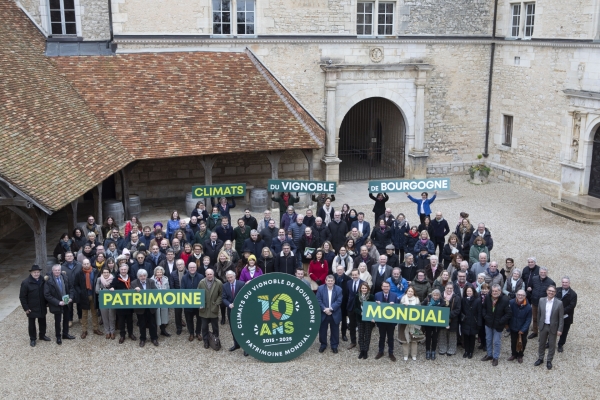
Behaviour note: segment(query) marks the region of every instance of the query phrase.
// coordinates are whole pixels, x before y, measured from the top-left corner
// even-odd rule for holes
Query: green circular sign
[[[321,318],[320,308],[316,297],[308,285],[304,282],[291,275],[282,273],[270,273],[258,277],[250,281],[236,296],[231,314],[232,322],[231,327],[237,342],[247,353],[260,360],[267,362],[283,362],[296,358],[310,347],[318,335]]]

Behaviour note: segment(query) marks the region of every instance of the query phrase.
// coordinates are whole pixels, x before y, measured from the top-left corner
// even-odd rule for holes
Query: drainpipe
[[[494,8],[493,21],[492,38],[490,60],[490,65],[488,83],[487,113],[486,118],[485,144],[484,149],[483,156],[487,158],[489,155],[489,136],[490,122],[491,100],[492,93],[493,75],[493,71],[495,52],[496,25],[497,19],[497,14],[498,0],[495,0]]]
[[[107,48],[110,48],[113,42],[114,37],[113,30],[112,11],[112,6],[111,4],[112,0],[108,0],[108,7],[109,21],[109,25],[110,39],[108,43],[107,44]]]

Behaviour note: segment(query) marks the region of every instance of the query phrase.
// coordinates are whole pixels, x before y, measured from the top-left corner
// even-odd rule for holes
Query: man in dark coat
[[[156,308],[147,308],[143,309],[137,308],[135,311],[138,320],[140,335],[140,339],[139,346],[144,348],[146,340],[146,329],[148,329],[151,341],[154,346],[159,346],[158,340],[156,320]],[[156,284],[154,280],[148,279],[148,274],[145,270],[141,269],[137,273],[137,279],[131,283],[131,289],[137,290],[138,294],[142,290],[157,290]]]
[[[193,341],[195,336],[196,336],[199,341],[202,341],[201,330],[201,322],[198,308],[185,308],[184,313],[187,327],[189,334],[189,342]],[[197,289],[200,282],[205,276],[197,272],[197,265],[191,262],[188,266],[188,273],[183,276],[180,283],[180,289]],[[194,330],[194,317],[196,320],[196,327]]]
[[[564,308],[564,324],[561,336],[558,342],[558,352],[563,352],[563,347],[566,342],[567,337],[570,327],[573,322],[573,318],[574,310],[577,304],[577,293],[570,287],[570,278],[566,276],[562,278],[562,288],[558,289],[558,292],[556,296],[557,299],[561,300]]]
[[[45,277],[44,292],[45,299],[49,305],[50,312],[54,314],[55,324],[55,331],[57,344],[62,344],[62,339],[75,339],[75,337],[69,334],[69,325],[68,321],[69,309],[68,304],[72,303],[75,293],[74,289],[67,277],[67,273],[61,271],[61,266],[57,264],[52,267],[51,275]],[[65,296],[68,296],[68,301],[65,302]],[[62,324],[62,336],[61,333],[61,322]]]
[[[549,286],[556,286],[553,280],[547,276],[548,272],[547,267],[539,267],[539,274],[531,279],[529,280],[529,284],[527,288],[528,293],[530,293],[530,300],[532,307],[532,318],[533,316],[532,333],[528,337],[528,339],[532,339],[538,336],[538,318],[537,320],[539,302],[542,297],[546,297],[546,291]]]
[[[210,239],[204,242],[203,248],[205,255],[209,256],[211,261],[212,265],[216,264],[217,260],[218,254],[222,248],[224,243],[222,240],[218,239],[217,233],[211,232]]]
[[[251,215],[250,209],[246,208],[244,211],[244,216],[241,218],[244,220],[245,226],[249,227],[251,229],[257,230],[258,226],[258,222],[257,222],[256,218]]]
[[[297,259],[292,251],[290,245],[287,243],[283,243],[282,249],[280,253],[274,255],[274,268],[276,272],[285,273],[292,275],[295,275],[295,271],[298,265]]]
[[[77,273],[81,270],[82,266],[75,258],[74,253],[67,251],[65,254],[65,261],[62,265],[62,271],[66,273],[69,282],[74,282],[74,278]],[[69,322],[69,327],[73,326],[72,325],[73,317],[73,308],[75,304],[75,300],[68,305],[69,313],[67,317]],[[82,315],[82,311],[77,303],[77,310],[78,318],[81,319]]]
[[[278,232],[278,228],[276,227],[275,220],[271,219],[267,222],[267,226],[260,231],[260,235],[264,241],[266,247],[271,247],[272,242],[277,236]]]
[[[222,304],[226,307],[227,311],[227,318],[231,325],[234,323],[231,318],[231,312],[233,308],[233,304],[237,295],[243,288],[245,283],[236,279],[236,272],[229,270],[226,273],[227,282],[223,284],[222,300]],[[233,335],[233,345],[228,351],[234,351],[240,348],[240,346]],[[248,355],[244,350],[244,356],[248,356]]]
[[[30,339],[30,344],[33,348],[36,344],[37,335],[35,322],[37,318],[39,329],[39,339],[45,341],[52,340],[46,336],[46,322],[47,306],[44,294],[44,282],[41,278],[41,268],[37,265],[33,265],[30,270],[30,276],[22,281],[20,291],[19,298],[22,306],[28,318],[28,328]]]
[[[431,224],[433,232],[433,236],[431,239],[433,242],[436,250],[439,246],[439,256],[441,259],[443,250],[445,243],[445,236],[450,233],[450,229],[447,221],[443,218],[442,213],[438,211],[435,218],[431,220]]]
[[[323,222],[321,217],[317,217],[315,220],[315,224],[311,227],[312,233],[315,238],[316,242],[321,244],[331,239],[331,234],[327,226]]]
[[[346,334],[348,327],[348,323],[347,319],[348,315],[347,305],[349,296],[349,291],[347,283],[352,279],[349,276],[345,274],[345,270],[343,265],[338,265],[335,272],[334,276],[335,280],[335,285],[341,288],[343,297],[341,311],[342,309],[342,315],[341,332],[343,341],[348,341]]]
[[[119,344],[122,344],[125,340],[126,328],[130,339],[134,341],[137,339],[133,333],[133,309],[120,308],[116,310],[117,319],[119,324],[120,335]],[[125,260],[119,260],[119,273],[112,282],[111,288],[115,290],[130,290],[132,280],[129,274],[129,266]]]
[[[482,316],[485,325],[487,354],[481,360],[486,361],[493,360],[492,365],[497,367],[501,348],[502,332],[505,326],[511,320],[512,314],[508,296],[503,295],[500,285],[496,284],[492,286],[491,294],[485,297],[482,309]]]
[[[341,219],[341,211],[335,211],[334,215],[334,219],[328,224],[328,228],[331,235],[331,242],[333,247],[336,252],[339,252],[340,247],[344,245],[346,237],[348,230],[346,222]]]

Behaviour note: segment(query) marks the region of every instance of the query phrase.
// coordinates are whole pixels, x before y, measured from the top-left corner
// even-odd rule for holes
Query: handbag
[[[516,351],[518,352],[522,352],[523,350],[522,334],[520,333],[519,333],[517,342],[516,347]]]
[[[409,332],[411,339],[418,341],[425,339],[425,335],[423,333],[420,329],[415,328],[412,332]]]
[[[211,332],[210,334],[209,332],[209,345],[213,350],[218,351],[221,349],[221,344],[220,339]]]

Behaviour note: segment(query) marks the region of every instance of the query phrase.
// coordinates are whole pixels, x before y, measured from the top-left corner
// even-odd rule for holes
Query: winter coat
[[[392,226],[392,242],[396,249],[400,249],[404,250],[406,243],[406,235],[410,229],[410,227],[407,221],[403,221],[403,223],[400,223],[396,220]],[[403,261],[405,260],[400,260]]]
[[[381,254],[386,254],[386,249],[385,249],[387,245],[392,244],[392,231],[390,227],[386,226],[385,230],[382,232],[379,226],[374,227],[370,237],[373,241],[373,243]]]
[[[243,216],[242,219],[244,221],[245,225],[251,229],[252,229],[256,230],[258,226],[258,223],[255,217],[251,216],[249,217]]]
[[[418,255],[418,252],[415,252],[415,247],[417,243],[419,240],[419,236],[413,237],[409,234],[407,233],[405,237],[405,245],[404,250],[405,248],[405,254],[410,253],[415,257]]]
[[[253,238],[249,238],[244,241],[243,248],[242,252],[250,251],[251,253],[257,257],[261,255],[262,251],[263,248],[266,247],[265,241],[260,238],[260,235],[255,242],[251,239]],[[237,245],[236,248],[237,250]]]
[[[428,254],[432,255],[435,254],[435,247],[434,243],[430,240],[428,240],[424,245],[420,239],[416,242],[416,243],[413,250],[416,254],[420,254],[421,249],[426,248],[428,252]]]
[[[503,286],[503,294],[507,295],[510,299],[514,299],[516,296],[516,292],[520,290],[525,290],[526,292],[526,287],[522,279],[521,278],[516,282],[514,290],[513,288],[512,281],[512,277],[509,277],[506,281]]]
[[[297,259],[294,252],[290,251],[290,252],[287,256],[281,251],[278,255],[274,257],[274,269],[276,272],[285,273],[292,275],[295,275],[295,271],[297,267]]]
[[[465,335],[473,336],[478,334],[480,328],[483,324],[481,316],[481,302],[479,298],[476,294],[469,299],[465,297],[462,298],[462,312],[461,333]]]
[[[244,231],[242,233],[242,229],[238,226],[234,230],[233,234],[235,242],[235,250],[239,253],[237,254],[242,254],[244,249],[244,244],[246,240],[250,239],[250,236],[251,228],[247,226],[244,227]]]
[[[394,283],[392,276],[385,280],[390,284],[390,292],[395,293],[399,299],[403,297],[408,287],[408,283],[407,282],[404,278],[400,277],[398,286],[395,282]]]
[[[287,236],[288,231],[290,228],[291,224],[295,222],[297,218],[297,214],[295,212],[291,215],[286,212],[285,211],[281,218],[281,221],[280,228],[284,230]]]
[[[256,266],[255,269],[254,276],[251,276],[248,266],[245,266],[241,271],[239,280],[243,282],[248,282],[255,278],[259,277],[259,276],[263,275],[263,272],[260,267]]]
[[[374,206],[372,210],[375,215],[378,216],[385,213],[386,205],[386,203],[389,199],[389,197],[384,191],[382,200],[380,200],[375,196],[371,193],[369,195],[370,198],[375,201],[375,202]]]
[[[519,305],[515,299],[511,299],[509,303],[512,315],[510,321],[509,326],[511,331],[516,332],[521,332],[526,335],[529,329],[532,319],[532,307],[530,303],[525,299],[523,304]]]
[[[492,239],[490,231],[486,227],[485,229],[483,237],[485,244],[489,250],[490,252],[493,248],[493,239]],[[470,240],[470,245],[473,246],[474,242],[479,233],[474,230]]]
[[[429,284],[433,284],[436,279],[440,276],[442,271],[443,271],[443,267],[438,263],[438,264],[434,274],[430,263],[425,269],[425,275],[426,279],[431,283]]]
[[[319,248],[325,241],[330,241],[331,237],[331,233],[327,226],[323,224],[319,227],[318,228],[316,224],[311,227],[313,236],[316,238],[316,242],[320,243],[319,244]]]
[[[91,283],[91,293],[88,293],[86,286],[86,275],[84,271],[80,270],[75,276],[74,280],[73,285],[75,292],[75,296],[74,300],[78,305],[79,308],[83,310],[90,310],[91,308],[89,298],[90,295],[94,296],[95,284],[95,279],[97,279],[99,275],[96,269],[92,267],[90,279]],[[96,301],[93,297],[91,301]]]
[[[44,286],[44,295],[45,299],[48,304],[50,312],[53,313],[59,313],[63,310],[63,306],[58,305],[62,299],[62,293],[55,280],[52,274],[49,276],[44,277],[45,282],[43,286]],[[63,271],[61,274],[61,280],[65,288],[65,293],[72,299],[74,299],[76,295],[75,291],[67,276],[67,273]]]
[[[271,247],[272,243],[273,240],[277,238],[278,232],[278,228],[276,227],[272,228],[272,229],[267,226],[267,227],[263,229],[260,233],[260,235],[264,241],[266,247]]]
[[[321,260],[321,262],[316,260],[310,261],[309,270],[309,274],[310,278],[318,284],[321,285],[325,284],[325,279],[329,272],[329,266],[326,260]]]
[[[231,197],[231,204],[227,198],[227,202],[224,207],[220,202],[216,202],[214,198],[211,198],[211,206],[213,207],[217,207],[219,212],[222,217],[228,217],[231,223],[230,209],[235,208],[236,206],[235,198]]]
[[[444,245],[442,255],[444,267],[444,268],[448,268],[452,261],[452,254],[453,256],[452,250],[449,243],[448,243]],[[458,254],[462,254],[462,245],[459,243],[457,243],[456,248],[458,250]]]
[[[293,223],[292,223],[289,228],[292,232],[292,237],[294,244],[298,247],[301,238],[304,234],[305,233],[306,225],[302,224],[298,225],[297,221]]]
[[[316,250],[323,243],[318,242],[318,238],[314,234],[309,238],[305,234],[301,237],[297,251],[301,253],[303,263],[309,263],[312,258],[306,258],[305,253],[305,248],[311,248],[316,249],[313,252],[313,257]]]
[[[286,236],[286,239],[282,242],[279,238],[275,237],[271,245],[271,250],[274,255],[279,254],[282,250],[283,244],[286,243],[290,245],[290,249],[295,253],[297,249],[295,244],[294,244],[293,240]]]
[[[425,223],[421,223],[418,227],[417,229],[419,233],[420,234],[423,230],[427,231],[430,237],[431,240],[434,236],[433,225],[432,227],[431,223],[428,225],[423,224]]]
[[[437,238],[441,238],[445,237],[449,232],[450,234],[450,229],[448,224],[446,220],[442,218],[443,219],[439,220],[439,221],[435,218],[430,221],[430,224],[432,228],[433,237]]]
[[[178,218],[177,220],[169,219],[167,223],[166,235],[170,242],[171,241],[173,237],[175,231],[179,229],[180,224]]]
[[[311,199],[312,201],[317,203],[316,209],[321,209],[325,203],[325,202],[328,196],[332,202],[336,201],[335,200],[335,195],[331,194],[330,195],[326,194],[316,195],[312,194]]]
[[[422,302],[427,296],[431,294],[432,290],[432,289],[431,285],[427,279],[420,281],[415,278],[412,282],[411,287],[412,285],[415,289],[416,294],[419,298]]]
[[[64,262],[61,266],[61,271],[65,273],[66,273],[67,277],[71,283],[74,282],[75,276],[82,268],[82,267],[81,263],[80,263],[75,260],[73,262],[73,268],[68,267],[66,262]]]
[[[273,257],[269,257],[265,258],[261,255],[257,260],[257,264],[265,274],[268,273],[276,272],[274,265],[274,259]]]
[[[495,276],[492,276],[489,270],[489,268],[487,268],[485,272],[485,283],[487,283],[490,287],[490,289],[493,285],[497,284],[502,288],[504,284],[502,275],[498,272]]]
[[[410,283],[416,279],[417,271],[416,264],[408,265],[405,263],[401,263],[403,264],[400,264],[401,272],[401,276]]]
[[[356,295],[354,299],[354,304],[353,311],[356,316],[357,321],[362,322],[362,307],[363,303],[361,303],[360,299],[360,295]],[[374,302],[375,300],[374,295],[370,293],[368,293],[366,299],[367,302]]]
[[[345,242],[345,236],[348,230],[345,222],[342,219],[339,223],[333,220],[328,224],[328,228],[331,235],[331,241],[333,248],[337,251],[339,251],[339,248],[343,246]]]
[[[471,245],[469,253],[469,265],[471,266],[474,264],[479,262],[479,254],[482,253],[486,253],[487,255],[488,263],[490,259],[489,252],[489,250],[487,246],[483,246]]]
[[[37,281],[30,275],[26,279],[22,281],[20,289],[19,298],[21,304],[24,311],[30,310],[31,312],[27,314],[28,318],[45,318],[47,311],[47,302],[44,295],[44,290],[45,280],[41,275]]]
[[[508,297],[501,294],[494,309],[491,294],[485,297],[482,309],[482,317],[486,326],[493,329],[501,333],[507,323],[508,324],[512,316],[512,312],[509,303]]]
[[[227,240],[229,240],[233,242],[235,238],[234,235],[234,230],[230,224],[228,224],[225,228],[221,223],[219,226],[215,227],[213,231],[217,234],[218,239],[222,241],[223,241],[224,244]],[[248,237],[249,237],[249,233],[250,231],[251,230],[247,229],[248,233]]]
[[[210,289],[208,287],[206,277],[198,283],[197,289],[205,289],[205,296],[204,307],[199,309],[199,314],[201,318],[218,318],[220,311],[220,306],[222,302],[223,284],[218,279],[214,279],[212,285]]]
[[[538,306],[540,298],[546,297],[546,291],[549,286],[552,285],[556,286],[555,282],[551,278],[547,277],[542,280],[539,275],[533,278],[531,283],[529,287],[532,287],[531,294],[531,302],[532,306]]]
[[[204,279],[204,275],[197,272],[196,273],[193,278],[189,272],[182,277],[180,284],[180,289],[194,289],[198,288],[199,283]],[[197,308],[184,308],[184,311],[195,312]],[[206,300],[204,304],[209,304]]]
[[[444,294],[443,291],[440,298],[442,306],[450,308],[450,320],[448,324],[450,332],[457,332],[460,321],[461,309],[462,308],[461,299],[455,292],[450,300],[447,301],[443,298]]]
[[[285,214],[288,206],[292,206],[300,201],[299,196],[295,197],[290,193],[287,206],[286,205],[284,200],[282,196],[274,197],[271,198],[271,200],[278,203],[279,205],[279,209],[282,216],[284,212]]]
[[[429,199],[424,200],[420,199],[416,199],[409,195],[408,194],[408,198],[417,205],[417,215],[421,216],[421,203],[423,203],[424,214],[426,215],[430,215],[431,211],[430,204],[434,202],[436,198],[436,195]]]
[[[533,279],[534,277],[539,275],[539,266],[535,265],[533,269],[532,269],[527,266],[523,268],[521,277],[523,280],[526,287],[530,287],[532,285]],[[530,298],[530,292],[528,292],[528,296],[526,297]]]

